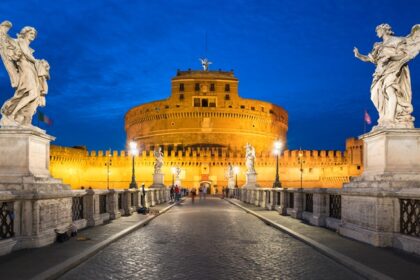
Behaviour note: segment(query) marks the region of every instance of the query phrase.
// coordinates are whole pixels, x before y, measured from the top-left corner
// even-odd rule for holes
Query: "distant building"
[[[172,180],[171,167],[179,166],[182,170],[181,175],[182,185],[189,188],[205,184],[213,194],[227,184],[226,172],[229,164],[239,166],[238,185],[243,185],[245,180],[245,146],[248,142],[255,147],[257,158],[255,163],[259,184],[264,187],[271,187],[275,177],[275,159],[272,153],[274,141],[279,140],[287,145],[288,114],[282,107],[267,102],[242,98],[238,95],[238,80],[231,71],[188,70],[178,72],[172,80],[171,96],[167,99],[148,103],[130,109],[125,116],[125,127],[128,141],[137,141],[141,155],[136,159],[136,179],[147,186],[152,184],[152,177],[154,160],[153,151],[161,146],[164,154],[165,185],[170,185]],[[127,188],[131,179],[131,160],[127,153],[114,151],[112,155],[102,152],[89,152],[83,149],[51,146],[51,172],[54,177],[62,178],[74,188],[89,186],[96,188],[107,188],[107,165],[110,164],[109,184],[111,188]],[[359,175],[362,170],[362,141],[349,138],[346,142],[346,151],[303,151],[302,164],[303,170],[302,183],[303,187],[341,187],[343,183],[349,181],[349,177]],[[300,168],[298,151],[285,150],[280,160],[280,179],[284,187],[300,187]]]

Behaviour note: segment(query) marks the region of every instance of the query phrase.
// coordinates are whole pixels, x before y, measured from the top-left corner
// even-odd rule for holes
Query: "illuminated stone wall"
[[[107,163],[111,161],[109,179],[109,188],[127,188],[131,180],[131,157],[124,152],[113,151],[110,156],[109,151],[89,151],[82,149],[55,146],[51,146],[50,172],[54,177],[63,179],[65,183],[70,184],[73,188],[88,187],[103,189],[107,188]],[[170,185],[172,180],[171,167],[179,165],[182,169],[181,178],[183,186],[190,188],[199,186],[201,182],[209,182],[212,186],[212,194],[217,188],[219,193],[222,187],[228,185],[225,176],[229,164],[240,166],[240,173],[238,177],[238,185],[242,186],[245,182],[245,168],[244,149],[235,151],[224,148],[189,148],[182,150],[181,146],[176,146],[168,153],[168,146],[163,146],[165,164],[163,168],[165,184]],[[351,138],[346,141],[346,151],[303,151],[303,171],[302,182],[304,188],[323,187],[341,187],[343,183],[348,182],[350,177],[360,175],[362,171],[362,153],[363,145],[362,141]],[[300,168],[298,150],[291,151],[287,150],[283,154],[279,161],[280,179],[284,187],[300,187]],[[263,187],[271,187],[275,177],[275,158],[269,152],[259,152],[255,163],[259,184]],[[154,161],[153,151],[146,149],[135,160],[137,184],[145,183],[147,187],[152,184],[152,177]]]
[[[177,76],[172,79],[172,89],[171,96],[167,99],[144,104],[136,107],[128,111],[125,117],[125,126],[128,141],[135,140],[143,150],[155,145],[175,146],[181,144],[184,148],[193,147],[221,147],[240,150],[249,142],[255,146],[257,152],[266,152],[271,151],[273,142],[278,139],[286,143],[286,137],[288,126],[288,114],[283,108],[267,102],[242,98],[238,94],[238,80],[234,77],[233,72],[217,71],[190,71],[178,71]]]
[[[170,98],[137,106],[128,111],[125,117],[125,127],[128,141],[136,140],[142,154],[136,158],[136,179],[139,184],[151,185],[154,161],[153,150],[158,147],[163,148],[165,164],[163,168],[165,184],[170,185],[172,180],[171,167],[180,166],[182,170],[181,179],[184,187],[197,187],[204,182],[209,182],[213,193],[228,184],[225,175],[229,164],[239,165],[238,186],[245,184],[244,146],[249,143],[255,147],[257,156],[255,167],[258,174],[258,183],[264,187],[271,187],[275,177],[275,159],[272,154],[273,142],[280,139],[287,146],[288,114],[282,107],[267,102],[242,98],[238,95],[238,80],[231,71],[189,71],[178,71],[172,82]],[[127,188],[131,180],[131,158],[124,152],[108,152],[51,146],[51,172],[54,177],[61,178],[74,188],[86,187],[103,188]],[[341,187],[344,182],[348,182],[350,176],[356,176],[362,173],[362,141],[350,139],[346,143],[346,151],[303,151],[303,170],[302,183],[303,187]],[[280,160],[280,179],[284,187],[300,187],[301,176],[298,152],[285,150]],[[108,181],[108,163],[111,163],[109,177]]]

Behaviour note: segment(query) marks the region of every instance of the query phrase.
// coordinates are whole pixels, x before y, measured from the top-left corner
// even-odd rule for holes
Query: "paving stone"
[[[358,275],[331,260],[305,244],[265,224],[258,219],[223,200],[216,198],[208,198],[204,201],[197,201],[193,206],[189,200],[173,208],[167,213],[155,219],[147,226],[136,231],[112,244],[86,262],[65,274],[59,279],[249,279],[362,279]]]

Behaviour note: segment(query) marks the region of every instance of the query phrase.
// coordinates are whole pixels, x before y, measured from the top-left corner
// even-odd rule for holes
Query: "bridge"
[[[194,204],[189,197],[184,197],[179,203],[163,202],[149,208],[153,211],[146,215],[134,213],[123,216],[99,226],[86,228],[67,241],[36,249],[30,249],[19,251],[0,257],[0,271],[5,279],[122,279],[379,279],[405,279],[420,272],[420,258],[392,250],[382,249],[337,235],[334,231],[321,227],[312,226],[290,216],[280,215],[278,211],[241,201],[246,195],[238,190],[227,198],[209,196],[205,199],[196,199]],[[152,194],[146,194],[144,202],[151,204]]]

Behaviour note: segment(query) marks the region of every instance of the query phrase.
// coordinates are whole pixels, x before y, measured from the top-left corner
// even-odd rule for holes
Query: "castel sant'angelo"
[[[198,187],[202,184],[208,185],[211,193],[220,192],[227,183],[226,175],[229,164],[240,167],[237,178],[239,187],[245,183],[245,146],[248,142],[255,147],[256,153],[255,168],[258,175],[258,184],[263,187],[271,187],[275,178],[276,160],[272,152],[275,140],[287,143],[288,115],[286,110],[274,104],[257,100],[241,98],[238,92],[238,80],[232,71],[215,71],[206,69],[178,71],[172,81],[172,90],[169,98],[134,107],[127,112],[125,118],[125,128],[127,135],[127,142],[133,141],[137,142],[140,152],[135,159],[136,169],[136,178],[139,184],[152,185],[155,159],[154,152],[160,147],[164,155],[164,185],[171,185],[173,167],[179,167],[181,171],[180,177],[182,186],[187,188]],[[303,187],[341,187],[350,177],[359,175],[362,171],[362,142],[352,138],[346,140],[346,151],[320,150],[284,150],[279,160],[279,174],[283,187],[300,187],[302,182]],[[83,148],[51,146],[51,172],[54,177],[61,178],[74,188],[88,187],[97,188],[128,188],[131,178],[131,157],[127,151],[89,151]]]

